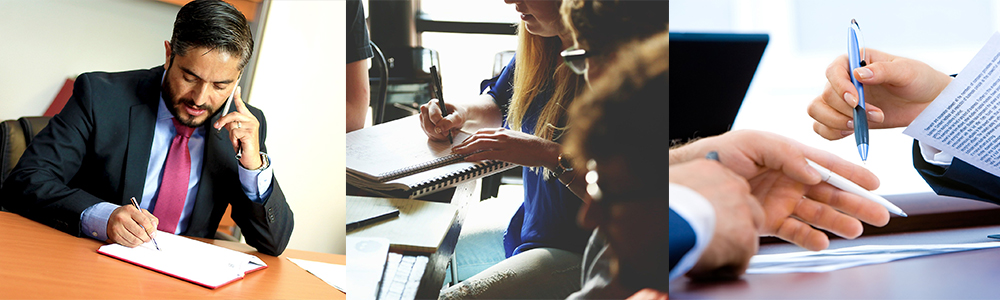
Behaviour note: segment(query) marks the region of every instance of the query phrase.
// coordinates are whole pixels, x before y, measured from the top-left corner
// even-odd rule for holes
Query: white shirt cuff
[[[947,167],[951,165],[954,158],[954,156],[950,154],[946,153],[941,150],[935,148],[922,142],[918,141],[919,148],[922,156],[925,161],[931,164],[942,167]]]
[[[684,274],[694,266],[710,242],[714,234],[716,214],[713,207],[702,195],[687,187],[678,184],[670,183],[669,188],[669,208],[686,220],[692,228],[696,237],[696,242],[694,247],[683,256],[675,267],[670,271],[669,278],[672,280]]]
[[[249,199],[257,203],[262,204],[269,195],[269,190],[273,176],[273,170],[271,167],[273,164],[273,159],[269,154],[268,159],[268,164],[265,169],[257,170],[251,170],[244,168],[240,163],[238,173],[242,188]]]

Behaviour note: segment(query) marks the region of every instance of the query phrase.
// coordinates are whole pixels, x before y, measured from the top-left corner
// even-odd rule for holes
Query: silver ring
[[[236,127],[237,129],[241,128],[241,122],[239,121],[237,121],[237,125]]]

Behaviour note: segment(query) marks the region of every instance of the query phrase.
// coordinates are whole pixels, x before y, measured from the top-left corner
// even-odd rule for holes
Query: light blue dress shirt
[[[173,115],[169,112],[161,95],[158,108],[152,146],[143,191],[141,197],[140,208],[154,211],[168,151],[176,132],[172,121]],[[191,172],[188,187],[188,193],[178,225],[174,234],[179,234],[187,229],[194,206],[199,187],[204,155],[205,135],[205,127],[198,127],[189,139],[188,145],[191,157]],[[273,173],[271,166],[272,161],[269,156],[269,163],[267,167],[261,170],[249,170],[240,165],[238,174],[244,193],[254,202],[262,204],[272,191],[271,184]],[[112,212],[120,206],[109,202],[101,202],[85,209],[81,215],[81,229],[86,235],[101,241],[108,240],[107,227],[109,218]]]

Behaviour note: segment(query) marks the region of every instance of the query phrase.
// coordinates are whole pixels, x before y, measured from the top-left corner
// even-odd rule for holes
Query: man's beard
[[[169,111],[179,123],[189,127],[196,128],[201,126],[210,119],[217,112],[218,108],[213,108],[207,102],[203,105],[195,105],[193,99],[187,98],[177,98],[173,93],[171,84],[169,79],[164,80],[162,93],[163,93],[165,104]],[[185,120],[179,116],[178,105],[188,105],[197,109],[203,109],[207,112],[202,116],[207,116],[206,118],[200,121],[196,121],[197,117],[189,115],[190,119]]]

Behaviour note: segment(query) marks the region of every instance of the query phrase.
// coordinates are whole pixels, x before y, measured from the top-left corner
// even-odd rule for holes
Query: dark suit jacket
[[[913,163],[918,172],[937,194],[972,199],[1000,204],[1000,177],[995,176],[967,163],[955,157],[949,167],[945,168],[928,163],[922,158],[918,143],[915,139],[913,146]]]
[[[5,183],[0,199],[4,208],[73,235],[81,236],[81,212],[91,206],[103,201],[128,206],[131,197],[141,197],[151,148],[164,68],[160,66],[150,69],[115,73],[97,72],[81,74],[75,82],[73,94],[66,105],[34,139]],[[217,131],[210,126],[221,114],[206,122],[204,159],[200,185],[188,228],[181,235],[212,238],[228,205],[232,203],[232,217],[242,231],[247,243],[266,254],[278,255],[285,249],[293,228],[293,215],[276,180],[272,180],[272,192],[263,205],[252,202],[243,192],[237,171],[238,163],[227,130]],[[260,149],[265,152],[266,122],[260,109],[247,106],[260,122]]]

